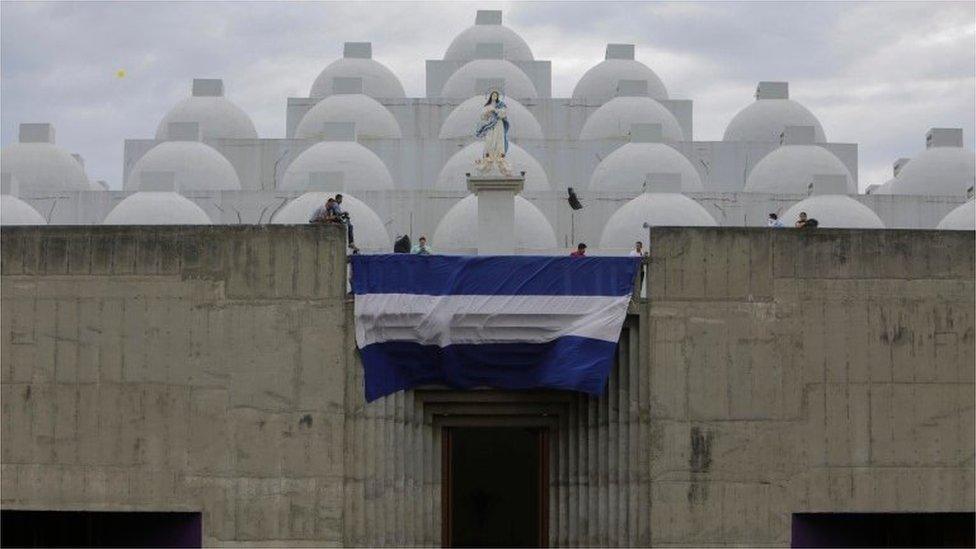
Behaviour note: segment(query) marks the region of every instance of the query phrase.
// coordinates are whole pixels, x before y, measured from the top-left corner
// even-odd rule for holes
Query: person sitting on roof
[[[411,254],[424,255],[432,255],[433,253],[432,247],[429,246],[425,235],[421,235],[419,239],[418,238],[418,243],[413,246],[411,250]]]

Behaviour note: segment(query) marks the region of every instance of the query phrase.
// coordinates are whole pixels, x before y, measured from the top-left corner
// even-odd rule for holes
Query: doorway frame
[[[452,520],[453,464],[452,455],[453,433],[455,429],[486,427],[504,428],[523,427],[537,429],[536,445],[539,456],[537,486],[538,493],[537,516],[538,529],[536,547],[548,547],[549,535],[549,491],[550,457],[549,447],[550,433],[553,427],[549,422],[541,422],[522,416],[508,417],[492,416],[481,418],[473,425],[463,421],[456,425],[450,424],[440,426],[441,442],[441,484],[442,488],[441,509],[441,525],[442,547],[452,547]]]
[[[558,463],[558,439],[569,408],[579,396],[571,392],[547,390],[505,391],[491,389],[463,391],[423,388],[415,391],[416,400],[422,406],[425,422],[433,427],[435,450],[441,456],[437,461],[440,485],[439,490],[441,547],[450,547],[450,470],[450,452],[448,428],[481,427],[523,427],[540,428],[540,461],[539,490],[541,502],[539,510],[539,547],[548,547],[551,542],[550,523],[555,469]]]

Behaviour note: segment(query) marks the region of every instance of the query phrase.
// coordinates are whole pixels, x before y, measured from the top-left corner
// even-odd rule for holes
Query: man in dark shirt
[[[336,222],[344,224],[347,228],[349,246],[355,254],[359,249],[354,245],[354,229],[348,213],[342,209],[343,194],[336,194],[335,198],[331,205],[331,210],[332,216]]]
[[[586,248],[587,248],[586,244],[582,242],[578,244],[577,250],[570,254],[571,257],[585,257]]]

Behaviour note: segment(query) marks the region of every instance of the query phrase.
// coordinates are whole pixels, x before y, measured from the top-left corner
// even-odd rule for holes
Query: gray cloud
[[[368,40],[374,42],[374,56],[398,74],[410,96],[424,96],[424,60],[440,58],[453,37],[473,22],[475,9],[504,9],[506,22],[526,39],[537,58],[553,61],[553,94],[567,97],[581,74],[601,59],[606,42],[638,43],[638,57],[659,73],[673,96],[695,100],[695,133],[698,140],[719,140],[728,120],[749,102],[757,80],[790,80],[792,97],[804,103],[821,119],[830,140],[859,143],[861,187],[887,179],[893,159],[921,151],[926,129],[933,126],[962,126],[968,146],[973,147],[976,105],[976,5],[968,2],[840,3],[638,3],[544,2],[488,3],[396,2],[370,3],[174,2],[72,2],[68,3],[4,2],[0,14],[0,143],[14,142],[19,122],[48,120],[57,126],[59,145],[85,156],[90,177],[121,185],[122,145],[125,138],[150,137],[165,111],[187,94],[193,77],[224,77],[228,96],[251,115],[262,137],[283,136],[286,97],[306,95],[317,73],[339,55],[344,40]],[[114,76],[119,68],[128,70],[125,79]]]

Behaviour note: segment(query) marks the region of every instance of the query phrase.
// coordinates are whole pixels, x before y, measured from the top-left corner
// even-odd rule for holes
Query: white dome
[[[475,142],[466,146],[451,157],[440,171],[435,188],[439,190],[467,190],[467,184],[466,173],[478,174],[474,163],[483,153],[483,143]],[[550,190],[547,174],[539,162],[526,151],[514,143],[510,143],[508,153],[506,157],[514,173],[525,171],[524,191],[545,191]]]
[[[758,99],[737,113],[728,124],[723,137],[723,141],[768,142],[779,143],[781,135],[788,126],[812,126],[814,130],[814,141],[820,143],[827,141],[821,123],[807,108],[791,99]]]
[[[697,201],[678,193],[643,193],[620,207],[610,218],[604,228],[599,247],[609,249],[631,249],[636,241],[642,241],[646,246],[648,237],[647,229],[643,227],[645,222],[653,226],[696,226],[713,227],[718,225],[712,216]]]
[[[943,230],[951,230],[972,231],[976,230],[976,201],[970,200],[954,209],[945,216],[938,225],[936,229]]]
[[[304,151],[289,165],[279,188],[283,190],[307,190],[310,182],[310,174],[314,172],[341,172],[343,177],[341,187],[343,191],[374,190],[385,190],[394,188],[392,177],[382,160],[374,153],[359,143],[348,141],[327,141],[317,143]]]
[[[190,200],[175,192],[140,191],[130,195],[124,199],[111,210],[102,223],[106,225],[208,225],[213,223],[205,212],[196,204]]]
[[[156,132],[156,140],[168,140],[168,124],[173,123],[198,123],[203,139],[256,139],[258,136],[253,123],[249,116],[239,107],[224,97],[220,96],[191,96],[181,101],[170,110],[159,123]]]
[[[509,61],[496,59],[481,59],[468,62],[451,75],[442,87],[440,96],[451,98],[468,98],[475,92],[478,79],[505,79],[504,93],[508,97],[513,97],[521,99],[538,97],[537,91],[534,85],[527,75],[519,68]]]
[[[663,141],[679,142],[684,140],[683,130],[674,115],[657,101],[648,97],[640,96],[621,96],[609,101],[589,115],[580,133],[579,140],[598,139],[613,139],[626,138],[630,136],[631,125],[636,123],[661,124]]]
[[[921,152],[902,168],[899,174],[891,184],[889,192],[893,194],[936,195],[965,197],[969,188],[976,185],[976,158],[970,149],[959,147],[932,147]]]
[[[43,225],[47,224],[45,219],[39,212],[26,202],[12,195],[0,195],[0,225]]]
[[[310,97],[317,98],[322,98],[333,95],[333,79],[337,77],[344,78],[363,78],[363,93],[374,98],[400,98],[405,97],[403,86],[395,74],[382,64],[370,58],[343,57],[328,65],[317,77],[310,90]]]
[[[597,191],[629,191],[637,193],[641,192],[648,174],[653,173],[676,173],[681,175],[681,192],[700,192],[704,190],[700,175],[688,159],[674,148],[662,143],[632,142],[619,147],[604,158],[595,169],[590,180],[589,189]]]
[[[784,224],[789,227],[797,220],[800,212],[806,212],[808,216],[817,220],[819,228],[878,229],[885,228],[881,219],[868,207],[846,195],[832,195],[826,194],[811,196],[793,205],[780,216]]]
[[[506,26],[495,24],[481,24],[469,27],[456,36],[449,46],[444,56],[444,60],[451,60],[470,61],[475,59],[477,44],[482,43],[502,43],[502,58],[511,61],[532,61],[534,57],[527,43],[516,33]]]
[[[450,209],[437,226],[431,244],[435,250],[468,250],[477,248],[478,215],[477,211],[478,197],[472,194],[462,199]],[[515,195],[514,216],[516,243],[516,250],[524,251],[535,250],[551,250],[557,248],[554,231],[543,213],[530,202],[521,196]]]
[[[390,111],[376,100],[364,94],[336,94],[321,100],[305,114],[295,131],[295,138],[313,138],[321,134],[323,125],[328,122],[355,122],[357,138],[387,138],[396,139],[401,138],[401,131],[398,123]]]
[[[749,174],[743,192],[785,194],[806,194],[815,175],[844,175],[848,180],[848,194],[857,194],[856,183],[845,165],[832,153],[819,145],[783,145],[772,151],[763,158],[754,166]]]
[[[136,162],[130,173],[128,188],[139,189],[141,185],[141,173],[146,172],[174,172],[174,187],[179,191],[199,190],[203,191],[240,190],[241,184],[234,168],[227,159],[215,149],[201,142],[195,141],[168,141],[159,144],[152,148]]]
[[[25,194],[36,193],[70,191],[87,191],[92,189],[83,167],[72,155],[51,143],[29,142],[31,143],[13,143],[0,150],[0,165],[5,173],[10,173],[19,183],[20,192]]]
[[[380,217],[365,203],[348,194],[343,193],[343,199],[342,208],[349,213],[355,232],[355,240],[358,247],[365,251],[382,251],[389,252],[392,248],[392,242],[385,226]],[[307,224],[312,214],[316,208],[324,204],[328,198],[334,197],[336,193],[320,192],[308,192],[292,200],[278,211],[271,220],[271,224]]]
[[[479,123],[486,98],[482,95],[478,95],[465,101],[452,110],[442,125],[439,135],[439,139],[463,138],[472,137]],[[540,139],[544,138],[541,126],[532,113],[515,99],[506,97],[504,101],[507,106],[507,117],[510,122],[509,139],[525,138],[530,139]]]
[[[574,88],[572,96],[575,99],[602,100],[608,100],[616,95],[619,81],[624,80],[632,80],[647,81],[647,93],[652,99],[662,100],[668,98],[668,93],[662,81],[651,69],[641,62],[631,59],[606,59],[588,70],[581,78]]]

